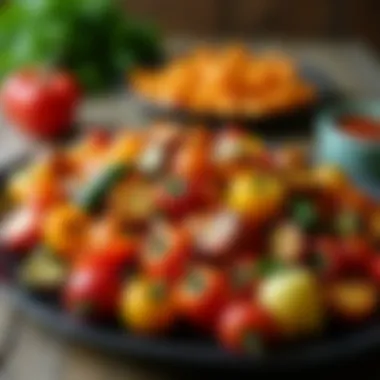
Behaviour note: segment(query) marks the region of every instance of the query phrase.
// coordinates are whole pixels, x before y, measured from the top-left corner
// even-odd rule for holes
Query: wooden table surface
[[[6,287],[0,287],[0,380],[108,380],[129,379],[134,380],[147,379],[184,378],[185,374],[166,373],[150,368],[149,363],[138,365],[102,354],[93,350],[71,344],[38,327],[18,312],[14,315],[12,298]],[[358,97],[380,97],[380,66],[371,50],[362,43],[356,41],[335,43],[313,42],[298,43],[292,42],[267,41],[256,44],[260,47],[265,46],[278,47],[292,54],[298,59],[311,63],[332,78],[339,89],[349,96]],[[91,123],[104,123],[112,125],[126,125],[142,123],[146,121],[134,102],[125,95],[114,95],[101,97],[86,101],[79,115],[80,120]],[[8,128],[4,122],[0,126],[0,165],[4,165],[9,161],[30,150],[30,144]],[[17,317],[18,333],[3,360],[3,345],[6,341],[9,323]],[[169,49],[176,51],[189,47],[194,41],[174,40],[169,43]],[[380,371],[380,364],[374,367],[367,365],[367,377],[363,373],[363,368],[360,368],[361,378],[378,378]],[[339,374],[344,368],[336,368]]]

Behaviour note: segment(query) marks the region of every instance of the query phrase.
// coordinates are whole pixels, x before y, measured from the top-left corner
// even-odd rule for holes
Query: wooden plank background
[[[243,36],[250,39],[266,36],[301,38],[320,38],[337,39],[356,38],[370,44],[380,50],[380,29],[378,20],[380,15],[380,0],[374,0],[212,0],[126,0],[127,8],[139,15],[151,18],[160,26],[166,34],[172,35],[176,34],[196,36],[219,37],[223,35],[236,36]]]

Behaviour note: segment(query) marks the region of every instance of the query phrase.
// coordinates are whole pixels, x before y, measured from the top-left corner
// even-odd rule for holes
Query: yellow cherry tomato
[[[258,293],[259,301],[272,315],[285,335],[292,336],[303,334],[318,332],[321,328],[323,324],[323,306],[321,294],[321,290],[314,275],[309,271],[302,269],[294,269],[278,273],[263,281]]]
[[[51,167],[46,161],[40,162],[32,166],[20,171],[13,175],[9,183],[8,191],[12,199],[16,202],[23,202],[28,200],[31,194],[36,192],[40,188],[46,188],[49,183],[49,185],[56,181],[54,174]]]
[[[121,315],[124,322],[131,330],[145,334],[151,334],[166,331],[173,324],[174,318],[174,304],[171,291],[164,282],[149,279],[137,278],[128,283],[124,289],[121,301]]]
[[[112,144],[108,153],[107,161],[116,162],[120,162],[131,163],[136,161],[143,148],[143,134],[136,131],[128,131],[128,132],[116,137],[115,141]]]
[[[341,280],[330,285],[327,289],[327,301],[329,306],[336,316],[341,319],[350,322],[359,322],[369,317],[374,314],[378,303],[378,298],[376,286],[368,281],[362,280]]]
[[[261,173],[245,173],[239,175],[232,179],[228,193],[228,198],[227,202],[230,208],[235,211],[253,220],[263,220],[276,214],[282,206],[285,196],[285,189],[281,182],[276,177]]]
[[[323,166],[316,167],[313,172],[313,176],[315,181],[318,186],[324,189],[333,193],[337,193],[343,189],[348,186],[348,179],[344,172],[336,165],[321,165]]]
[[[75,258],[81,251],[85,242],[88,231],[89,222],[87,217],[83,211],[73,205],[67,204],[63,204],[52,209],[47,215],[44,221],[44,242],[58,255],[70,260]]]

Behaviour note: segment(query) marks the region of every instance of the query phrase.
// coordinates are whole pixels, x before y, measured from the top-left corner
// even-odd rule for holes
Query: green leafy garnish
[[[121,80],[125,73],[141,65],[153,65],[161,61],[163,56],[163,50],[159,33],[152,24],[138,20],[129,15],[120,2],[107,0],[13,0],[3,5],[0,15],[0,46],[2,54],[0,60],[0,79],[12,71],[29,65],[40,65],[64,67],[77,75],[80,81],[87,91],[99,91]]]

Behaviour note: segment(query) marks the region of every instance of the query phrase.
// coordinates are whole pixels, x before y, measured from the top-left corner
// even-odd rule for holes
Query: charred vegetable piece
[[[115,184],[129,173],[131,168],[127,165],[123,163],[116,163],[107,167],[88,183],[83,190],[79,195],[78,202],[81,207],[88,212],[92,212],[96,210],[101,204],[107,194],[110,190]]]

